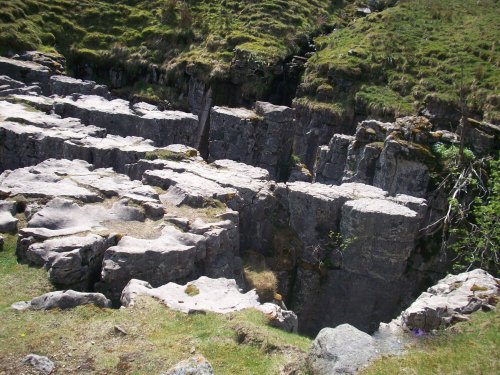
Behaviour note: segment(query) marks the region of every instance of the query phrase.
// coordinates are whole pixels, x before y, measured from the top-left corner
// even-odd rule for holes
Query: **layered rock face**
[[[319,182],[338,184],[342,182],[359,182],[379,187],[387,191],[392,195],[399,194],[406,194],[419,197],[424,197],[428,191],[429,177],[429,166],[433,161],[433,156],[429,147],[432,141],[436,142],[438,138],[429,140],[429,132],[432,126],[424,117],[406,117],[398,120],[394,123],[385,123],[373,120],[364,121],[359,124],[354,137],[346,136],[337,134],[333,136],[328,146],[324,146],[319,149],[315,170],[315,180]]]
[[[299,237],[301,246],[297,254],[297,272],[292,294],[292,309],[298,314],[301,328],[306,332],[315,332],[326,325],[333,326],[348,322],[364,330],[373,330],[377,321],[387,320],[398,311],[398,301],[407,292],[402,279],[409,259],[415,247],[422,216],[413,209],[425,210],[425,200],[403,196],[392,197],[379,188],[357,183],[347,183],[340,186],[297,182],[278,187],[278,192],[290,215],[290,226]]]
[[[284,106],[276,106],[268,103],[256,102],[254,111],[243,109],[216,107],[212,108],[209,141],[209,160],[229,159],[260,167],[268,170],[273,178],[278,179],[287,174],[292,150],[292,142],[294,127],[294,114],[292,109]]]

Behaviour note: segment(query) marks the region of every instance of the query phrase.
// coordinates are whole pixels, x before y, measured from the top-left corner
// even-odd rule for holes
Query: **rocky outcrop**
[[[126,101],[121,99],[108,100],[104,97],[93,95],[84,95],[74,94],[73,96],[55,99],[54,106],[55,113],[63,117],[76,117],[84,124],[97,126],[106,129],[108,133],[125,137],[134,136],[152,140],[156,146],[161,147],[173,144],[195,145],[198,123],[198,116],[178,111],[160,111],[157,107],[144,103],[133,105]]]
[[[172,281],[190,280],[204,274],[215,277],[241,278],[241,262],[239,258],[239,240],[238,217],[236,213],[223,207],[219,207],[220,216],[209,216],[202,210],[191,209],[191,216],[184,231],[177,229],[163,219],[166,209],[171,203],[161,198],[152,187],[118,174],[109,169],[97,169],[83,161],[56,160],[50,159],[38,165],[5,172],[0,176],[0,193],[10,198],[22,196],[28,200],[26,212],[29,220],[26,227],[21,230],[17,253],[19,258],[33,265],[46,267],[51,281],[57,286],[90,291],[99,280],[98,288],[117,301],[123,288],[131,278],[141,278],[157,286]]]
[[[318,153],[316,160],[316,164],[314,167],[315,174],[314,179],[315,182],[321,182],[339,185],[342,183],[343,175],[347,159],[349,145],[354,141],[354,137],[340,134],[335,134],[332,138],[327,146],[319,146]]]
[[[494,308],[499,292],[499,280],[480,269],[479,269],[457,275],[449,275],[420,295],[420,297],[408,308],[401,315],[401,322],[404,327],[411,330],[419,329],[425,332],[429,332],[435,329],[448,326],[458,321],[467,320],[466,316],[478,310],[490,310]]]
[[[478,269],[457,275],[450,275],[440,281],[421,295],[412,305],[401,313],[399,317],[395,319],[388,324],[382,323],[377,331],[371,336],[347,324],[340,325],[335,328],[325,328],[320,331],[313,343],[307,359],[308,368],[314,375],[331,374],[354,374],[374,360],[384,355],[399,355],[404,353],[407,346],[415,343],[419,336],[423,336],[433,330],[446,327],[457,322],[469,319],[467,315],[481,309],[486,310],[493,309],[499,295],[498,286],[498,280],[482,270]]]
[[[393,123],[385,123],[373,120],[362,121],[358,126],[354,138],[337,134],[333,136],[328,146],[323,146],[319,148],[315,172],[315,181],[337,184],[344,182],[358,182],[375,186],[387,191],[390,195],[405,194],[420,197],[425,197],[428,190],[430,168],[434,162],[434,158],[430,150],[431,139],[430,135],[431,125],[424,117],[408,117],[397,120]]]
[[[291,156],[292,146],[291,142],[294,128],[294,114],[292,109],[287,107],[274,105],[262,102],[257,102],[254,110],[214,107],[211,113],[211,117],[209,141],[209,160],[229,159],[256,166],[266,169],[276,179],[282,178],[288,174],[289,160]]]
[[[98,167],[111,167],[118,171],[123,171],[127,164],[133,164],[150,153],[156,152],[170,154],[168,147],[161,149],[154,147],[151,141],[136,137],[122,137],[114,135],[106,135],[106,130],[92,126],[86,126],[76,119],[61,119],[60,117],[30,110],[26,106],[19,104],[13,104],[0,100],[0,170],[13,169],[37,164],[49,158],[86,160]]]
[[[275,304],[269,303],[260,304],[257,293],[253,290],[243,294],[234,280],[224,278],[214,279],[203,276],[182,286],[172,282],[154,289],[148,282],[132,279],[124,289],[121,296],[121,302],[123,306],[129,307],[133,306],[137,297],[142,296],[154,297],[171,309],[189,314],[200,312],[228,313],[250,308],[254,308],[264,313],[269,320],[270,325],[288,332],[297,332],[298,327],[297,318],[294,312],[286,310]]]
[[[27,84],[37,83],[41,87],[43,92],[48,93],[49,91],[49,79],[52,74],[49,68],[45,66],[32,61],[23,61],[6,58],[0,56],[0,74],[8,76],[14,80],[23,82]]]
[[[421,199],[417,202],[414,198],[399,196],[398,202],[381,189],[363,184],[349,183],[338,186],[298,182],[278,186],[277,192],[288,213],[290,226],[301,242],[301,246],[297,254],[297,272],[291,298],[292,308],[298,315],[301,328],[306,332],[317,332],[321,327],[348,322],[363,330],[375,330],[377,321],[389,320],[397,311],[398,300],[408,293],[407,287],[393,283],[402,277],[416,245],[418,231],[422,217],[419,213],[405,206],[412,206],[420,211],[419,204],[425,207],[425,201]]]
[[[57,308],[60,309],[68,309],[83,305],[87,305],[91,304],[103,308],[111,308],[111,301],[106,298],[103,294],[97,293],[84,293],[71,290],[67,290],[65,291],[59,291],[47,293],[38,297],[34,298],[29,302],[19,302],[12,305],[12,308],[18,310],[24,310],[28,309],[35,310],[48,310]]]
[[[93,81],[86,81],[66,76],[58,75],[50,77],[50,86],[51,94],[61,96],[61,97],[68,96],[72,94],[93,95],[100,96],[107,99],[111,99],[111,95],[107,87],[103,85],[98,85]]]

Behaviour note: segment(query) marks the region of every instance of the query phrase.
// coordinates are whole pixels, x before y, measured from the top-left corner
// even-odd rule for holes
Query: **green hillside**
[[[355,21],[347,27],[315,39],[319,52],[308,61],[306,73],[299,91],[298,102],[311,107],[329,108],[333,112],[342,113],[346,111],[379,117],[391,117],[413,113],[429,105],[445,108],[459,108],[461,90],[470,114],[495,122],[500,121],[498,86],[500,79],[498,42],[500,38],[500,29],[497,24],[500,14],[498,3],[493,0],[425,0],[413,1],[399,1],[396,6]]]

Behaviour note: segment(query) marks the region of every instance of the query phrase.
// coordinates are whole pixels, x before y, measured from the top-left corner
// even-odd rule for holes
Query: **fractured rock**
[[[48,68],[35,62],[15,60],[0,56],[0,74],[8,76],[15,80],[23,82],[28,84],[36,82],[40,84],[44,92],[48,92],[49,86],[49,80],[51,73]]]
[[[217,279],[213,279],[203,276],[196,280],[183,285],[171,283],[155,288],[143,281],[137,280],[131,280],[124,290],[121,297],[121,301],[124,306],[133,306],[135,298],[140,295],[150,296],[160,300],[171,309],[187,313],[191,311],[206,311],[220,313],[228,313],[256,307],[260,305],[257,294],[254,289],[244,294],[240,292],[235,280],[222,278]],[[187,291],[189,286],[196,292],[189,295]]]
[[[277,305],[270,303],[260,304],[257,293],[253,290],[243,294],[234,280],[223,278],[214,279],[203,276],[185,285],[171,283],[155,288],[145,281],[132,279],[124,289],[121,296],[121,302],[123,306],[129,307],[133,306],[138,296],[149,296],[159,300],[171,309],[187,313],[203,312],[228,313],[250,308],[254,308],[265,314],[269,320],[270,325],[284,330],[288,332],[297,332],[298,325],[296,316],[294,312],[283,309]]]
[[[239,108],[214,107],[212,110],[209,140],[209,160],[228,159],[260,167],[269,171],[274,178],[282,178],[286,175],[292,148],[292,139],[294,128],[294,113],[290,107],[278,106],[263,102],[256,102],[255,111]]]
[[[11,232],[16,232],[17,228],[18,219],[13,216],[16,214],[16,206],[15,202],[1,201],[0,199],[0,233]]]
[[[167,225],[162,231],[161,237],[154,239],[142,239],[125,236],[119,241],[117,245],[110,248],[106,251],[103,262],[102,275],[98,288],[115,300],[119,299],[123,289],[131,279],[137,278],[148,282],[155,286],[159,286],[172,281],[181,281],[199,276],[198,266],[206,256],[206,241],[204,236],[181,232],[173,227]]]

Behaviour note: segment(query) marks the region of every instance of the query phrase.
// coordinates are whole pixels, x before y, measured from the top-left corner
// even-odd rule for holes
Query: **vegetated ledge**
[[[283,73],[283,61],[297,53],[307,44],[310,37],[330,29],[340,21],[333,11],[344,6],[332,6],[330,1],[320,0],[269,1],[262,2],[225,0],[208,2],[154,1],[94,1],[91,5],[77,1],[16,0],[7,2],[0,11],[0,54],[9,54],[34,49],[57,52],[66,57],[70,68],[77,77],[98,78],[123,94],[132,93],[143,99],[165,99],[170,103],[186,106],[186,95],[179,101],[179,94],[188,92],[188,77],[192,76],[204,82],[221,81],[240,86],[240,95],[248,100],[255,100],[268,90],[274,77]],[[351,8],[354,1],[347,1]]]
[[[495,1],[483,1],[479,4],[472,0],[458,2],[451,0],[439,1],[401,1],[396,6],[354,21],[348,27],[334,31],[330,35],[318,37],[315,41],[319,51],[309,59],[296,102],[301,106],[308,106],[311,110],[328,108],[335,117],[354,119],[353,114],[387,120],[392,120],[396,117],[422,112],[437,123],[448,126],[458,121],[460,114],[460,95],[464,100],[464,110],[472,116],[497,124],[500,120],[497,90],[499,81],[498,67],[499,55],[496,42],[500,36],[498,30],[493,27],[499,14]]]

